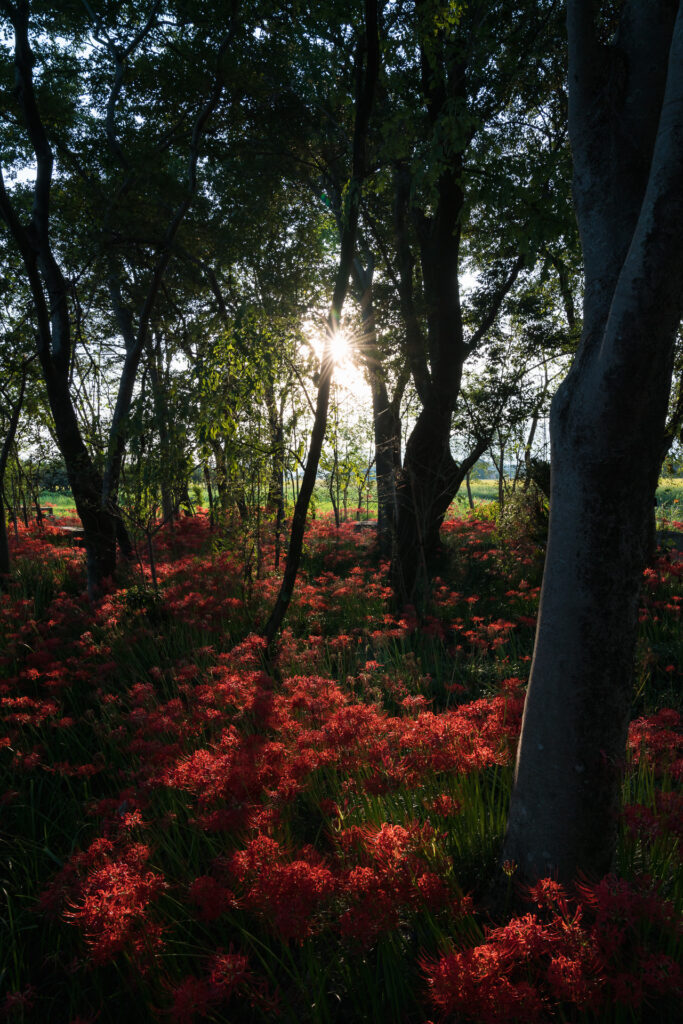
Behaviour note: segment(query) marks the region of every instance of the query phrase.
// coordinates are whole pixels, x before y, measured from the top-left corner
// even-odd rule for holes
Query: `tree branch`
[[[508,276],[494,294],[488,310],[482,319],[477,329],[467,343],[466,347],[469,353],[477,348],[483,338],[493,325],[500,311],[503,301],[510,291],[525,263],[525,257],[521,255],[516,259]]]

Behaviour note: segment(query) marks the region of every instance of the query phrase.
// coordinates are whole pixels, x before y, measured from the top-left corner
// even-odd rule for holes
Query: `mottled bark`
[[[522,880],[552,875],[568,881],[579,872],[595,877],[611,869],[615,847],[620,788],[631,703],[639,589],[645,562],[671,378],[674,341],[683,308],[683,7],[662,0],[648,5],[626,4],[614,39],[605,47],[598,42],[591,5],[572,0],[568,4],[570,128],[574,165],[574,196],[584,253],[586,278],[583,335],[575,361],[551,408],[552,479],[550,528],[535,650],[522,728],[504,858],[517,862]]]

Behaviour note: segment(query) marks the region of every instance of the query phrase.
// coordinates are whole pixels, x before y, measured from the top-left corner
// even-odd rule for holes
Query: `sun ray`
[[[348,337],[343,330],[337,330],[332,336],[330,340],[330,346],[332,358],[335,366],[339,366],[351,359],[352,353],[350,342]]]

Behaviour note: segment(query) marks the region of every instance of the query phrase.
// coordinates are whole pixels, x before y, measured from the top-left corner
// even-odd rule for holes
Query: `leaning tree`
[[[183,4],[133,4],[125,21],[107,4],[84,5],[56,15],[30,0],[0,0],[1,27],[13,40],[14,92],[3,127],[3,161],[11,176],[21,165],[35,165],[30,211],[26,209],[26,188],[0,175],[0,213],[22,261],[37,320],[36,347],[54,427],[85,536],[89,592],[95,596],[116,565],[116,532],[123,536],[117,509],[118,488],[133,393],[156,302],[175,245],[198,188],[201,146],[208,122],[222,98],[228,49],[243,26],[232,5],[216,44],[207,45],[205,23],[191,21]],[[86,262],[105,283],[124,352],[102,473],[88,446],[79,422],[71,386],[75,347],[82,338],[74,288]],[[60,234],[59,219],[74,198],[72,223]],[[69,266],[69,247],[76,235],[80,266]],[[10,72],[8,52],[2,52],[4,76]],[[180,116],[171,83],[181,90]],[[88,33],[89,46],[76,45]]]

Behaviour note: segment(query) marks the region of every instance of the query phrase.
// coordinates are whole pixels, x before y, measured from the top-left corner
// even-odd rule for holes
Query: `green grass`
[[[378,789],[366,784],[392,770],[399,751],[390,738],[404,715],[403,698],[423,696],[434,714],[499,695],[502,679],[525,678],[533,645],[533,625],[521,621],[500,648],[474,646],[465,635],[496,619],[535,613],[540,566],[517,560],[514,548],[482,560],[470,555],[501,547],[495,534],[454,531],[434,614],[448,632],[459,621],[460,648],[452,648],[456,638],[417,628],[383,636],[395,621],[361,549],[365,531],[341,539],[313,524],[281,654],[281,681],[261,692],[264,703],[246,704],[262,684],[257,666],[225,661],[233,644],[253,630],[272,596],[255,587],[253,603],[239,610],[222,602],[241,593],[242,566],[208,545],[180,570],[160,538],[159,562],[170,561],[160,597],[138,583],[111,596],[98,613],[66,597],[61,551],[17,559],[12,582],[16,613],[5,605],[6,646],[0,648],[17,679],[16,696],[55,700],[59,711],[36,723],[13,722],[13,706],[4,711],[12,731],[12,747],[0,747],[0,764],[13,797],[2,807],[0,848],[0,988],[18,992],[35,985],[36,1010],[14,1011],[12,1022],[84,1019],[146,1021],[158,1013],[170,1019],[171,988],[186,978],[205,977],[209,956],[236,943],[262,981],[281,994],[278,1011],[250,1007],[248,995],[207,1019],[322,1024],[425,1020],[426,990],[419,959],[483,943],[487,917],[478,906],[495,871],[506,822],[513,764],[493,763],[476,772],[428,766]],[[213,832],[195,822],[196,800],[189,790],[146,780],[152,759],[163,765],[214,747],[222,735],[239,737],[247,769],[260,745],[306,773],[293,796],[283,787],[272,835],[290,857],[309,859],[308,847],[333,863],[341,829],[375,832],[385,824],[409,828],[434,823],[435,835],[419,846],[419,855],[451,893],[444,907],[405,903],[395,926],[385,929],[368,948],[342,939],[337,926],[351,891],[343,889],[317,910],[316,929],[300,943],[280,937],[266,911],[235,904],[214,920],[199,919],[188,894],[191,882],[210,873],[248,841],[240,830]],[[91,964],[83,938],[71,922],[72,896],[55,918],[36,915],[35,904],[62,864],[103,834],[115,836],[128,801],[135,801],[142,782],[148,830],[130,836],[150,844],[150,866],[170,883],[149,916],[164,923],[164,950],[143,976],[126,950],[109,963]],[[624,800],[656,820],[651,834],[621,826],[616,864],[627,880],[646,873],[659,880],[677,918],[683,895],[676,834],[661,809],[674,785],[643,758],[625,775]],[[680,621],[674,609],[678,578],[664,571],[656,591],[648,591],[648,618],[640,624],[636,715],[673,705],[680,676],[667,670],[680,662]],[[373,733],[348,768],[335,754],[308,770],[301,756],[319,740],[307,732],[305,707],[286,695],[296,676],[311,703],[314,731],[336,720],[336,693],[349,708],[379,707]],[[677,933],[646,921],[648,949],[675,957],[680,947]],[[675,1019],[668,1003],[658,1015],[627,1015],[623,1007],[601,1018],[608,1023]],[[269,697],[285,709],[290,737],[271,726]],[[12,764],[16,749],[29,754],[38,744],[42,763],[33,768]],[[475,913],[451,912],[464,892],[473,897]],[[365,865],[355,847],[345,853],[344,869]],[[561,1006],[555,1019],[595,1024],[595,1017],[565,1014]],[[82,776],[52,770],[58,765],[98,769]],[[267,811],[275,797],[255,788],[255,800]],[[143,708],[133,690],[141,682],[150,689]],[[544,985],[546,963],[530,978]],[[111,810],[93,811],[100,800],[113,801]],[[329,701],[320,680],[334,683]],[[446,796],[452,810],[432,806]],[[300,714],[302,745],[294,739]],[[356,580],[349,567],[364,568]]]
[[[41,508],[51,507],[53,509],[55,516],[67,515],[72,514],[75,507],[73,495],[69,492],[64,492],[42,491],[40,497]]]
[[[667,477],[661,478],[657,491],[658,508],[657,515],[659,520],[665,519],[669,520],[683,517],[683,478]],[[42,507],[53,507],[55,516],[68,515],[74,507],[73,497],[70,493],[43,491],[40,497]],[[471,480],[471,491],[475,503],[494,501],[498,499],[498,480]],[[325,485],[318,483],[314,491],[315,509],[321,513],[331,513],[333,508]],[[466,489],[464,483],[456,497],[456,504],[461,507],[466,507],[468,502]],[[373,487],[369,510],[371,518],[375,516],[377,507],[376,492]],[[350,495],[349,506],[349,516],[355,519],[355,497]],[[208,508],[208,499],[205,491],[202,487],[201,494],[204,506]]]
[[[657,509],[658,519],[677,520],[683,519],[683,478],[666,477],[661,479],[657,490],[658,510]]]

